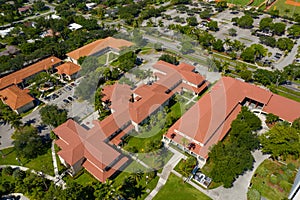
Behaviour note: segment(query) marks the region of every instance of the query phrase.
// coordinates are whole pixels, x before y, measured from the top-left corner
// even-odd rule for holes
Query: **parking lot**
[[[62,88],[57,91],[54,92],[41,100],[48,104],[52,104],[56,105],[60,108],[66,109],[68,111],[68,115],[70,118],[74,118],[76,121],[80,121],[94,111],[93,105],[86,101],[82,101],[78,99],[78,98],[75,94],[75,89],[78,85],[80,80],[76,81],[66,85]]]

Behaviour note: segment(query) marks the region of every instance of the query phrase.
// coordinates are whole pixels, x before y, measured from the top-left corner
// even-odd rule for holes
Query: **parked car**
[[[66,98],[69,100],[72,101],[75,100],[70,96]]]
[[[66,99],[64,99],[63,102],[67,104],[71,103]]]
[[[71,91],[73,89],[69,86],[64,87],[69,91]]]

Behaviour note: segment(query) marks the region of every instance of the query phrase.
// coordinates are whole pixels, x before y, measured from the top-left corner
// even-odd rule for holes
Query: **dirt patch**
[[[300,2],[297,2],[293,0],[288,0],[284,3],[295,6],[300,6]]]

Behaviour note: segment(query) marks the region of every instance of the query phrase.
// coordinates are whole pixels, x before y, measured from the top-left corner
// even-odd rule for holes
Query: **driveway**
[[[3,149],[7,148],[12,146],[12,141],[11,136],[14,131],[10,126],[9,124],[3,125],[5,124],[0,123],[0,137],[1,135],[0,141],[1,145],[0,143],[0,150]]]

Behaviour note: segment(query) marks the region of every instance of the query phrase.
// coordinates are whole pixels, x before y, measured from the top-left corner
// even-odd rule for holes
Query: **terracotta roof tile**
[[[106,48],[112,48],[118,50],[119,50],[123,47],[128,47],[133,45],[134,44],[130,42],[122,39],[118,39],[111,37],[106,37],[108,38],[97,40],[80,48],[66,54],[68,56],[76,60],[78,60],[80,57],[92,55]]]
[[[80,66],[75,64],[71,62],[67,62],[63,64],[58,66],[58,67],[55,68],[59,71],[56,72],[61,75],[64,74],[65,74],[70,76],[78,72],[78,70],[79,72],[81,68]]]
[[[11,108],[14,110],[16,110],[20,108],[33,101],[35,99],[29,95],[27,91],[21,89],[15,85],[13,85],[0,91],[0,96],[1,98],[4,102],[6,104]]]
[[[211,91],[206,94],[189,110],[170,128],[166,136],[170,138],[172,133],[181,134],[186,136],[192,140],[199,142],[203,145],[198,152],[194,152],[205,158],[207,157],[208,151],[210,146],[216,143],[224,137],[229,130],[231,123],[237,116],[241,109],[241,104],[246,97],[264,104],[263,111],[275,114],[285,120],[291,121],[300,116],[300,103],[288,99],[271,93],[271,92],[254,85],[247,83],[228,77],[224,77],[216,83],[211,90]]]
[[[0,90],[4,88],[13,84],[18,84],[22,82],[23,80],[24,79],[33,75],[44,70],[48,70],[50,68],[54,65],[60,63],[61,61],[60,59],[53,56],[48,58],[47,58],[38,62],[27,67],[10,74],[1,78],[0,79]]]

